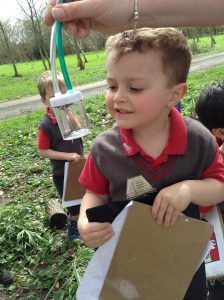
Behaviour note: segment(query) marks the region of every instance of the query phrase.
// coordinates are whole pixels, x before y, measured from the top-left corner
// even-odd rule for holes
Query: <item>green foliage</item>
[[[215,39],[215,43],[212,47],[211,44],[211,37],[207,36],[201,37],[193,39],[189,39],[189,43],[191,47],[192,51],[194,55],[203,54],[203,55],[208,54],[213,54],[221,52],[223,52],[224,48],[224,36],[223,34],[221,35],[213,35],[214,41]]]
[[[53,198],[59,198],[51,180],[51,171],[49,161],[39,157],[36,149],[37,127],[44,113],[43,110],[34,113],[0,122],[0,130],[1,134],[0,147],[0,203],[1,207],[0,214],[0,254],[1,268],[12,270],[15,275],[15,283],[9,287],[5,288],[0,285],[0,295],[7,293],[6,299],[73,299],[78,285],[83,274],[85,267],[92,255],[93,251],[87,248],[79,241],[74,242],[67,240],[67,234],[65,229],[56,231],[49,229],[47,215],[45,209],[47,202]]]
[[[205,86],[213,82],[221,81],[224,80],[224,67],[220,66],[213,69],[211,69],[190,74],[190,75],[187,82],[188,84],[188,91],[182,102],[182,113],[187,116],[191,115],[194,112],[195,102],[200,93]]]

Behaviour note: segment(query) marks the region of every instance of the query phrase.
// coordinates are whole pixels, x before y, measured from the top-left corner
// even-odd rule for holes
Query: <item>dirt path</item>
[[[0,104],[0,120],[1,120],[19,115],[34,111],[43,107],[39,96],[37,95],[35,96],[28,97],[13,101],[4,102]],[[193,59],[191,65],[190,72],[194,72],[211,68],[219,65],[224,64],[224,52],[218,54],[210,55],[199,58]],[[102,81],[77,87],[76,89],[81,91],[85,97],[93,96],[100,93],[104,93],[106,88],[106,81]]]

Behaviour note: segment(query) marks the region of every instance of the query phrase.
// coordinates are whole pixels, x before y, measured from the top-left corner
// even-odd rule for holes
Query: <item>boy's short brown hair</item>
[[[50,70],[43,72],[38,79],[38,83],[37,85],[39,93],[42,99],[45,99],[46,95],[47,88],[49,87],[49,86],[53,88],[52,75],[52,74]],[[57,72],[57,77],[59,85],[60,88],[62,85],[65,86],[65,81],[64,83],[63,75],[59,72]]]
[[[186,82],[190,66],[191,60],[191,51],[186,38],[182,33],[177,30],[173,28],[142,28],[135,31],[134,35],[132,30],[109,37],[106,43],[106,51],[108,55],[112,50],[116,50],[117,54],[117,61],[124,54],[132,52],[137,51],[141,53],[145,52],[150,49],[154,49],[160,52],[162,60],[162,65],[164,73],[168,79],[168,85],[172,86],[179,83]]]

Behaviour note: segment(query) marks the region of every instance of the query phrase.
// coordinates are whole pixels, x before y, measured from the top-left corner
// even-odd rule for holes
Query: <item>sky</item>
[[[0,13],[0,20],[2,20],[4,21],[9,19],[13,21],[16,18],[23,18],[24,14],[18,4],[19,1],[24,8],[26,7],[26,0],[4,0],[6,1],[1,0]],[[37,7],[41,4],[47,2],[44,0],[34,0],[34,3],[37,3]]]

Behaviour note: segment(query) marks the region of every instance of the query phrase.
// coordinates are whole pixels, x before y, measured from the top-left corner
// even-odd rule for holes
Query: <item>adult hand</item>
[[[57,0],[50,0],[45,13],[44,21],[47,26],[51,26],[55,20],[63,22],[64,28],[75,36],[82,38],[87,36],[91,29],[100,32],[110,34],[124,31],[133,27],[134,0],[85,0],[70,2],[72,0],[64,0],[69,3],[55,5]],[[138,0],[138,6],[139,16],[138,27],[165,27],[170,26],[174,27],[189,26],[214,26],[224,24],[223,16],[224,4],[224,0],[215,0],[211,1],[199,0],[190,0],[186,1],[178,0]]]
[[[85,0],[66,3],[56,5],[56,0],[50,0],[45,13],[44,20],[45,25],[50,26],[54,23],[54,20],[59,20],[57,21],[63,22],[64,29],[73,35],[81,38],[86,37],[89,33],[91,29],[97,31],[109,34],[120,32],[124,30],[129,29],[133,27],[134,0],[130,1],[110,0]]]

